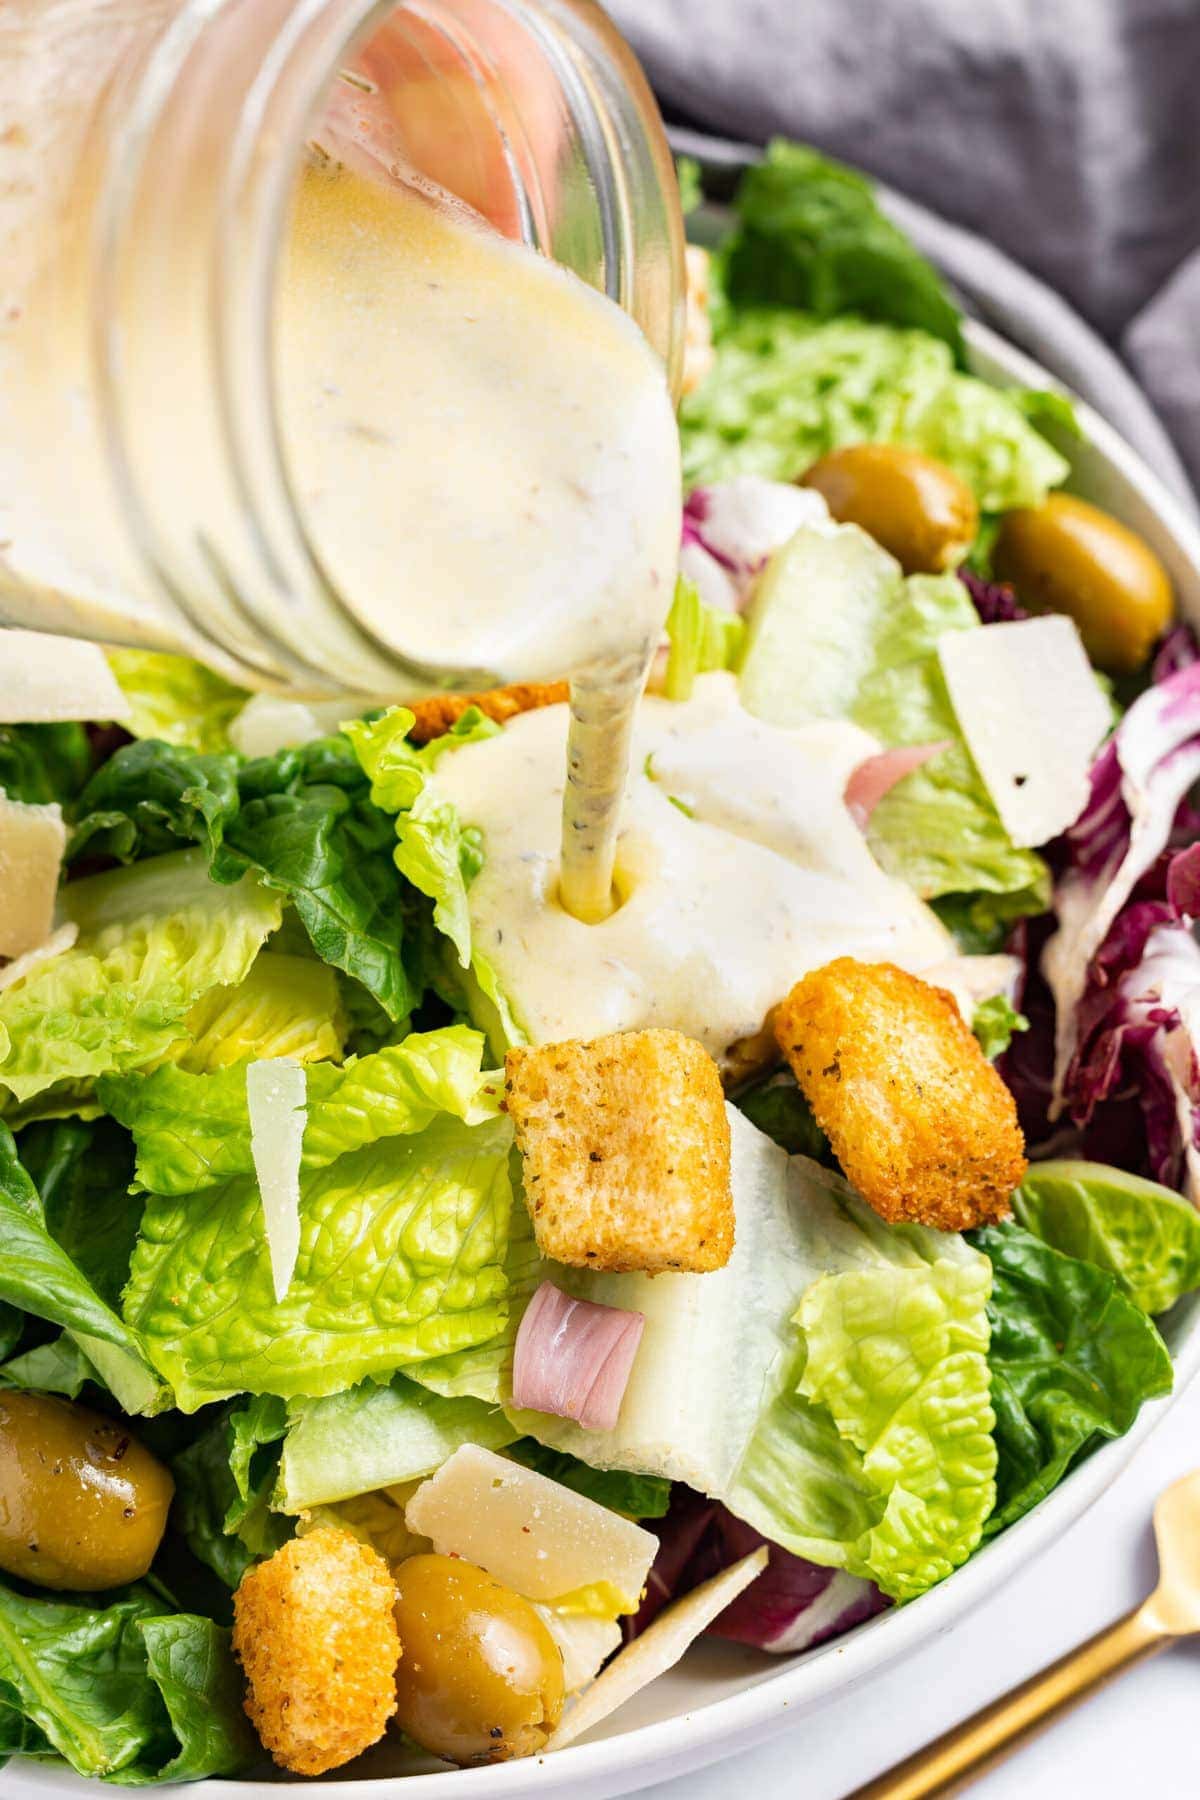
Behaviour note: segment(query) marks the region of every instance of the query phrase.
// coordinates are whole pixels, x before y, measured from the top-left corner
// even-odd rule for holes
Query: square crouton
[[[1003,1220],[1027,1167],[1014,1098],[981,1049],[950,994],[890,964],[866,964],[842,957],[804,976],[775,1010],[777,1039],[847,1178],[873,1209],[889,1222],[915,1222],[949,1232]]]
[[[673,1030],[654,1029],[510,1051],[507,1060],[507,1104],[523,1160],[524,1189],[541,1253],[564,1264],[606,1271],[713,1271],[725,1265],[733,1249],[734,1219],[730,1172],[730,1134],[721,1081],[715,1064],[699,1042]]]

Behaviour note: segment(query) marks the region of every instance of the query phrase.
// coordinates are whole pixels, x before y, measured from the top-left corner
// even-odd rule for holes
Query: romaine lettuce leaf
[[[475,708],[467,710],[449,731],[419,749],[406,740],[413,718],[404,708],[393,708],[377,719],[349,724],[345,730],[371,782],[371,798],[376,806],[396,816],[396,865],[409,882],[433,902],[433,922],[453,951],[452,965],[439,985],[480,1024],[496,1054],[525,1040],[488,960],[472,947],[467,891],[483,860],[479,830],[462,824],[453,805],[438,799],[427,777],[441,757],[466,744],[495,735],[501,728]]]
[[[518,1434],[498,1407],[470,1397],[448,1398],[437,1395],[404,1375],[396,1375],[387,1387],[369,1380],[331,1397],[294,1401],[288,1410],[288,1432],[283,1447],[275,1503],[289,1513],[331,1504],[371,1491],[420,1479],[436,1470],[460,1445],[471,1443],[498,1450],[511,1443]]]
[[[85,1121],[69,1119],[30,1126],[17,1141],[21,1161],[39,1193],[47,1229],[106,1304],[116,1310],[127,1276],[142,1209],[141,1198],[128,1192],[135,1164],[131,1136],[112,1120]]]
[[[131,1785],[235,1774],[255,1759],[256,1746],[241,1706],[242,1683],[231,1653],[228,1633],[207,1619],[181,1613],[164,1617],[162,1597],[144,1583],[103,1604],[25,1596],[0,1585],[0,1709],[6,1726],[2,1748],[37,1756],[60,1755],[80,1774]],[[18,1733],[11,1719],[25,1722]]]
[[[88,1382],[103,1384],[97,1371],[70,1335],[64,1331],[59,1336],[23,1352],[0,1365],[0,1385],[21,1389],[53,1393],[75,1400]]]
[[[181,1069],[204,1074],[250,1059],[288,1058],[303,1063],[342,1057],[347,1025],[340,982],[331,967],[312,958],[282,954],[268,948],[258,955],[244,979],[236,987],[214,989],[194,1005],[186,1019],[189,1041],[176,1058]]]
[[[209,881],[202,853],[184,852],[68,884],[62,895],[63,911],[80,926],[77,944],[0,993],[0,1088],[22,1103],[62,1083],[88,1082],[106,1071],[136,1068],[163,1057],[187,1035],[186,1018],[198,1000],[213,988],[241,982],[268,935],[280,925],[281,902],[250,877],[225,890]]]
[[[685,488],[746,473],[791,481],[831,449],[863,441],[904,443],[949,465],[973,490],[985,514],[1039,504],[1068,475],[1068,463],[1032,426],[1018,397],[956,370],[949,346],[924,332],[842,316],[827,321],[786,307],[734,307],[718,328],[714,366],[700,386],[683,400],[680,413]]]
[[[1015,1009],[1005,994],[996,994],[975,1005],[971,1022],[972,1030],[988,1061],[994,1061],[1008,1049],[1014,1035],[1029,1030],[1029,1020]]]
[[[639,1475],[624,1471],[595,1469],[583,1460],[540,1444],[533,1438],[525,1437],[508,1446],[507,1454],[515,1460],[595,1502],[628,1517],[640,1520],[664,1517],[670,1504],[671,1483],[663,1478]]]
[[[292,1534],[292,1522],[268,1510],[278,1464],[278,1444],[287,1426],[283,1403],[268,1395],[243,1406],[224,1408],[213,1422],[171,1460],[176,1486],[173,1520],[194,1555],[232,1589],[236,1587],[248,1567],[258,1558],[272,1553]]]
[[[87,781],[92,769],[92,752],[84,726],[77,723],[0,724],[0,787],[9,799],[34,804],[59,803],[65,805],[72,801]]]
[[[720,251],[720,277],[732,305],[783,303],[825,317],[848,312],[921,329],[946,342],[958,363],[965,361],[960,312],[934,269],[878,207],[870,180],[808,146],[777,139],[768,145],[765,157],[744,173],[734,204],[737,226]]]
[[[1162,1314],[1184,1294],[1200,1286],[1200,1212],[1172,1190],[1109,1165],[1082,1161],[1053,1160],[1033,1164],[1012,1199],[1018,1222],[1033,1235],[1060,1252],[1108,1271],[1140,1309],[1151,1315]]]
[[[990,1538],[1039,1503],[1080,1462],[1104,1442],[1127,1432],[1145,1400],[1170,1392],[1173,1378],[1170,1354],[1151,1321],[1122,1290],[1114,1276],[1093,1264],[1060,1253],[1017,1226],[987,1228],[972,1235],[993,1265],[990,1362],[998,1462],[996,1510],[986,1525]]]
[[[393,862],[394,836],[389,818],[371,803],[367,781],[347,738],[339,733],[248,762],[229,752],[206,755],[149,741],[124,747],[102,766],[79,799],[70,856],[108,854],[129,862],[187,842],[204,846],[215,881],[234,884],[248,871],[291,900],[317,956],[363,984],[393,1020],[403,1019],[417,1003],[424,984],[406,964],[406,932],[416,899],[397,878]]]
[[[418,1133],[445,1113],[472,1125],[497,1117],[502,1083],[482,1073],[484,1043],[480,1034],[465,1026],[451,1026],[427,1033],[412,1033],[401,1043],[338,1067],[325,1062],[309,1066],[307,1078],[308,1109],[302,1163],[308,1170],[327,1166],[348,1150],[361,1148],[384,1138]],[[165,1197],[185,1196],[237,1176],[254,1175],[243,1063],[200,1075],[178,1066],[163,1066],[146,1075],[104,1078],[99,1089],[103,1106],[134,1134],[137,1154],[135,1174],[139,1185]]]
[[[114,649],[107,652],[110,665],[133,710],[125,726],[134,738],[152,739],[205,752],[224,750],[228,747],[227,726],[249,698],[248,693],[188,656],[134,649]]]
[[[899,567],[852,527],[831,536],[803,527],[772,560],[755,594],[742,670],[742,698],[748,709],[783,725],[801,725],[816,717],[848,717],[889,748],[939,743],[947,746],[891,789],[872,811],[866,835],[878,862],[925,898],[968,891],[1026,895],[1033,910],[1044,910],[1049,898],[1049,871],[1035,851],[1013,847],[962,738],[938,660],[937,641],[946,632],[982,629],[966,588],[953,575],[901,577]],[[813,634],[809,609],[815,579],[822,584],[825,614],[840,625],[822,638]],[[793,685],[785,680],[789,660],[802,672]]]
[[[243,1176],[180,1200],[150,1196],[125,1301],[126,1316],[185,1411],[243,1390],[293,1396],[331,1394],[367,1376],[385,1376],[401,1365],[485,1341],[501,1328],[507,1308],[503,1261],[511,1201],[507,1164],[511,1132],[506,1121],[472,1128],[442,1117],[413,1137],[374,1143],[302,1178],[300,1252],[288,1295],[275,1302],[256,1182]]]
[[[0,1301],[69,1330],[127,1411],[152,1410],[163,1401],[136,1334],[103,1300],[63,1247],[51,1236],[36,1187],[20,1161],[11,1132],[0,1122],[0,1230],[5,1250],[0,1260]]]

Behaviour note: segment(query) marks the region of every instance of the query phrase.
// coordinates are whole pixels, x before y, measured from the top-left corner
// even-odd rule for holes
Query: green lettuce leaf
[[[664,688],[667,698],[678,701],[688,700],[697,675],[713,670],[732,668],[736,666],[745,636],[745,623],[741,616],[705,604],[693,584],[681,575],[677,580],[672,606],[665,624],[670,646]]]
[[[208,1073],[248,1059],[288,1058],[303,1063],[342,1057],[347,1026],[342,987],[334,970],[318,960],[263,949],[242,981],[233,987],[216,989],[201,998],[186,1016],[189,1041],[177,1057],[179,1068],[196,1073]]]
[[[50,1233],[36,1187],[20,1161],[12,1134],[0,1123],[0,1229],[5,1249],[0,1261],[0,1301],[68,1330],[127,1411],[151,1410],[164,1401],[150,1368],[136,1333],[107,1305],[75,1262]]]
[[[671,1483],[666,1479],[616,1470],[598,1470],[576,1457],[549,1448],[526,1436],[509,1445],[506,1452],[511,1458],[601,1505],[632,1518],[641,1520],[664,1517],[670,1505]]]
[[[289,1513],[333,1504],[363,1493],[420,1479],[433,1472],[461,1445],[471,1443],[498,1450],[511,1443],[518,1435],[499,1408],[470,1397],[448,1398],[437,1395],[403,1375],[396,1375],[387,1387],[368,1381],[328,1398],[294,1401],[288,1409],[289,1426],[282,1452],[275,1503]]]
[[[228,749],[227,727],[249,698],[248,693],[188,656],[133,649],[115,649],[108,652],[110,666],[133,711],[125,726],[134,738],[151,739],[204,752]]]
[[[718,330],[714,366],[700,386],[684,398],[680,410],[685,488],[746,473],[790,481],[832,449],[863,441],[904,443],[947,464],[972,488],[984,514],[1037,505],[1070,472],[1066,460],[1033,428],[1018,397],[956,370],[951,347],[926,333],[844,316],[825,321],[809,313],[781,308],[734,306]]]
[[[990,1362],[998,1455],[996,1509],[985,1529],[989,1538],[1033,1508],[1080,1462],[1105,1441],[1122,1436],[1133,1423],[1144,1401],[1170,1392],[1173,1378],[1170,1354],[1153,1324],[1107,1271],[1053,1249],[1016,1226],[987,1228],[972,1235],[993,1265]]]
[[[819,717],[848,717],[888,747],[940,744],[947,746],[897,784],[872,810],[867,837],[880,864],[926,899],[971,890],[1024,896],[1031,910],[1043,911],[1049,900],[1049,874],[1038,854],[1012,845],[960,733],[937,655],[938,638],[950,631],[983,629],[965,587],[953,575],[903,577],[897,564],[855,528],[848,527],[832,534],[803,529],[772,559],[756,591],[741,670],[741,694],[747,709],[780,725],[797,726]]]
[[[268,1509],[279,1462],[278,1446],[287,1426],[283,1403],[268,1395],[244,1405],[227,1408],[170,1462],[177,1489],[171,1518],[195,1556],[233,1590],[254,1561],[273,1553],[292,1533],[292,1523]]]
[[[117,1309],[125,1282],[142,1212],[142,1199],[128,1192],[134,1169],[133,1145],[129,1133],[107,1118],[89,1122],[71,1119],[30,1126],[17,1141],[20,1160],[39,1193],[47,1229],[109,1308]]]
[[[453,805],[438,798],[428,776],[442,757],[465,745],[495,735],[501,728],[472,707],[447,732],[420,749],[406,741],[413,717],[403,708],[393,708],[375,720],[348,724],[346,731],[371,782],[371,797],[377,807],[396,815],[396,865],[409,882],[433,902],[433,923],[453,954],[445,956],[442,976],[428,968],[427,975],[449,1003],[466,1011],[485,1032],[496,1056],[525,1040],[488,960],[472,946],[467,891],[482,862],[482,840],[476,827],[463,826]]]
[[[87,1383],[100,1383],[101,1379],[96,1370],[70,1335],[64,1332],[57,1337],[23,1352],[0,1365],[0,1385],[41,1392],[55,1393],[71,1399],[77,1398]]]
[[[0,995],[0,1087],[21,1103],[65,1083],[87,1082],[108,1071],[136,1068],[164,1057],[187,1033],[186,1018],[198,999],[213,988],[241,982],[266,938],[280,924],[281,902],[250,878],[226,890],[209,881],[201,854],[188,851],[68,884],[62,895],[63,911],[80,926],[75,946],[35,969]]]
[[[1111,1166],[1081,1161],[1055,1160],[1033,1164],[1013,1198],[1014,1211],[1021,1226],[1054,1249],[1110,1272],[1137,1306],[1150,1315],[1162,1314],[1186,1293],[1200,1286],[1200,1213],[1174,1191]]]
[[[302,1163],[306,1169],[324,1168],[346,1152],[391,1137],[418,1133],[446,1113],[471,1125],[497,1117],[502,1083],[482,1072],[484,1044],[480,1034],[465,1026],[453,1026],[427,1033],[412,1033],[401,1043],[338,1067],[327,1063],[311,1064],[307,1078],[307,1112]],[[238,1176],[254,1176],[246,1096],[245,1063],[201,1075],[172,1064],[143,1075],[104,1078],[99,1086],[103,1106],[135,1135],[137,1183],[164,1197],[186,1196]]]
[[[972,1018],[972,1029],[986,1057],[993,1061],[1007,1050],[1014,1035],[1029,1030],[1029,1021],[1013,1007],[1007,996],[999,993],[981,1002],[975,1007]]]
[[[397,878],[393,863],[394,835],[390,819],[371,803],[368,782],[347,738],[339,733],[248,762],[230,752],[206,755],[149,741],[124,747],[102,767],[79,798],[70,856],[108,854],[128,862],[186,842],[203,846],[215,881],[235,884],[248,870],[291,901],[317,956],[362,984],[394,1021],[404,1018],[418,1002],[423,985],[405,963],[406,931],[416,899]]]
[[[512,1135],[506,1120],[472,1128],[444,1115],[413,1137],[381,1140],[301,1177],[301,1250],[285,1300],[275,1300],[256,1180],[245,1175],[180,1199],[149,1196],[125,1300],[125,1315],[185,1411],[240,1391],[296,1396],[330,1394],[368,1376],[389,1376],[398,1366],[485,1341],[500,1329],[507,1309],[503,1262],[511,1203],[507,1156]]]
[[[818,1161],[827,1161],[830,1153],[828,1141],[815,1119],[803,1093],[790,1075],[773,1074],[736,1096],[734,1104],[761,1131],[790,1155],[803,1155]]]
[[[802,308],[823,318],[848,313],[921,329],[946,343],[957,362],[966,361],[959,310],[932,266],[876,205],[873,186],[865,176],[803,145],[778,139],[769,144],[764,159],[745,171],[735,201],[736,227],[720,253],[721,278],[732,306],[767,303]]]
[[[163,1616],[163,1599],[145,1583],[102,1605],[27,1597],[0,1586],[0,1697],[4,1718],[23,1721],[20,1732],[8,1723],[3,1746],[37,1756],[60,1755],[80,1774],[131,1785],[235,1774],[255,1760],[256,1746],[241,1706],[242,1684],[230,1651],[229,1634],[207,1619],[185,1614]]]
[[[75,723],[0,724],[0,787],[10,799],[33,804],[70,803],[87,782],[92,768],[92,752],[84,725]]]
[[[974,893],[950,893],[935,898],[929,903],[955,939],[960,950],[966,955],[989,955],[1003,951],[1013,924],[1022,918],[1044,911],[1046,906],[1045,881],[1039,871],[1039,880],[1033,888],[1007,893],[982,892]]]

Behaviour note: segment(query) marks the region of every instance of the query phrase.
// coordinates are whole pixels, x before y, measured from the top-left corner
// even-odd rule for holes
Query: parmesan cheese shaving
[[[9,800],[0,788],[0,956],[20,958],[42,946],[50,936],[66,837],[60,806],[56,804],[38,805]]]
[[[98,644],[21,629],[0,630],[0,723],[41,723],[83,721],[121,722],[131,717],[131,707]]]
[[[548,1742],[547,1749],[561,1749],[598,1724],[658,1676],[677,1664],[692,1643],[765,1568],[768,1560],[768,1547],[763,1546],[695,1589],[664,1611],[634,1642],[627,1646],[574,1704]]]
[[[960,728],[1012,843],[1022,848],[1043,845],[1075,822],[1088,800],[1090,763],[1112,721],[1110,707],[1098,685],[1074,622],[1061,614],[945,634],[938,643],[940,661]]]
[[[0,992],[14,985],[42,963],[62,954],[73,947],[78,937],[79,927],[74,921],[57,928],[43,943],[19,956],[0,969]]]
[[[474,1444],[460,1447],[414,1494],[405,1512],[409,1529],[431,1539],[438,1554],[461,1555],[530,1600],[547,1602],[599,1583],[607,1583],[630,1611],[636,1607],[659,1541],[653,1534],[616,1513],[542,1475]]]
[[[306,1075],[304,1067],[288,1058],[252,1062],[246,1069],[246,1090],[253,1158],[261,1199],[276,1300],[284,1300],[294,1272],[300,1241],[300,1164],[306,1116]]]

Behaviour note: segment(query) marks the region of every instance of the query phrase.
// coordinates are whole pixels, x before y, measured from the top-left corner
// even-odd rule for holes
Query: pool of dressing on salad
[[[561,899],[578,920],[599,921],[612,911],[613,859],[637,702],[670,604],[678,552],[681,491],[678,435],[663,369],[636,325],[616,305],[531,249],[509,242],[451,203],[359,175],[331,160],[306,167],[300,181],[277,291],[277,388],[283,444],[312,544],[343,600],[372,632],[414,661],[485,671],[499,682],[572,679],[571,719],[562,814]]]

